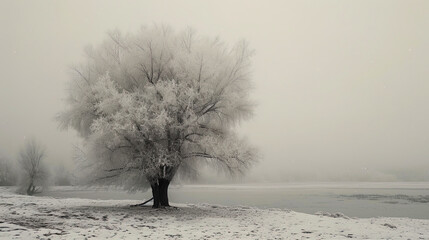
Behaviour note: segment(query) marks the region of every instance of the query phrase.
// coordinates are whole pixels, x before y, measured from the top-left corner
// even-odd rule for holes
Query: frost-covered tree
[[[22,173],[20,177],[21,187],[25,188],[25,190],[28,195],[32,195],[37,192],[41,191],[41,187],[45,185],[48,175],[47,167],[44,161],[46,156],[46,152],[44,148],[34,139],[30,139],[25,143],[24,147],[20,150],[19,157],[19,166]]]
[[[78,131],[85,140],[87,160],[91,163],[85,167],[97,182],[120,185],[130,190],[146,189],[151,186],[154,200],[153,207],[169,206],[167,191],[170,182],[175,175],[185,176],[195,172],[203,164],[208,164],[232,174],[243,173],[255,159],[255,150],[234,132],[234,126],[240,121],[248,118],[252,112],[252,105],[248,97],[250,86],[249,66],[252,53],[244,41],[229,47],[218,39],[200,36],[191,30],[176,32],[168,27],[155,27],[143,28],[136,34],[123,35],[118,31],[110,32],[107,39],[98,47],[90,47],[86,49],[86,61],[73,69],[72,79],[69,83],[68,108],[58,116],[62,128],[72,128]]]

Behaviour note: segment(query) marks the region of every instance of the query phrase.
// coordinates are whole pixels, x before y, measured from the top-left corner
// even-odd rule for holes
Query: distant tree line
[[[0,186],[11,186],[16,184],[17,180],[16,170],[15,167],[9,158],[2,156],[0,156]]]
[[[5,156],[0,156],[0,186],[18,186],[18,192],[30,195],[40,192],[49,185],[71,185],[72,181],[71,173],[62,165],[53,166],[49,166],[46,161],[47,151],[39,142],[34,139],[28,139],[20,150],[17,159],[12,159]]]

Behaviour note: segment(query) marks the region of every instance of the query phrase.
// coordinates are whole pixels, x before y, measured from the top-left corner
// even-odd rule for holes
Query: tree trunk
[[[157,183],[155,183],[151,185],[153,197],[153,208],[166,207],[171,205],[169,205],[168,194],[168,189],[170,181],[170,180],[160,178]]]
[[[32,195],[31,190],[31,186],[32,188],[33,184],[29,184],[31,185],[28,185],[27,191],[27,195]]]
[[[27,195],[31,195],[30,196],[34,194],[34,190],[35,188],[33,184],[30,184],[27,189]]]
[[[166,179],[160,179],[159,182],[160,190],[159,195],[160,193],[160,202],[161,206],[171,206],[169,205],[168,194],[168,189],[170,181]]]
[[[151,207],[155,208],[159,208],[160,203],[159,184],[157,183],[151,185],[153,198],[153,206]]]

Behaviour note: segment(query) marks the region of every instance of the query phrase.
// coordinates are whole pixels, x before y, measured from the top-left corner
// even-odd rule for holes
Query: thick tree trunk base
[[[168,193],[168,189],[170,181],[170,180],[160,178],[157,182],[151,185],[153,197],[153,208],[165,207],[169,207]]]

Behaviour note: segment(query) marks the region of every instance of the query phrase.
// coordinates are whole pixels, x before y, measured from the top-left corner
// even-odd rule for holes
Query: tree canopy
[[[177,32],[168,27],[143,28],[138,33],[125,35],[117,31],[109,32],[106,40],[98,46],[86,48],[85,62],[73,68],[69,87],[66,110],[58,115],[61,127],[75,129],[84,139],[88,153],[87,158],[92,178],[105,183],[120,185],[130,190],[143,189],[164,179],[170,181],[178,172],[182,175],[193,174],[204,164],[212,166],[232,174],[241,174],[256,160],[255,149],[248,144],[245,139],[239,137],[234,130],[236,124],[252,115],[253,103],[249,100],[251,51],[246,42],[242,41],[230,47],[218,39],[198,35],[192,30]]]

